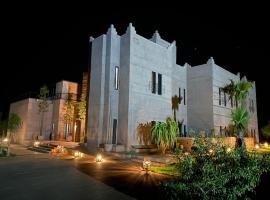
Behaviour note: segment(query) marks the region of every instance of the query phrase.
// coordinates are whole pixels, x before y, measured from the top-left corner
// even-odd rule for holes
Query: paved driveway
[[[26,150],[19,146],[15,146],[13,150],[17,155],[15,158],[0,158],[0,200],[32,200],[36,199],[41,200],[51,200],[49,199],[66,200],[73,199],[82,200],[86,199],[97,200],[109,199],[111,200],[115,199],[119,200],[132,199],[132,198],[93,178],[77,170],[74,165],[74,161],[51,158],[48,154],[37,153]]]

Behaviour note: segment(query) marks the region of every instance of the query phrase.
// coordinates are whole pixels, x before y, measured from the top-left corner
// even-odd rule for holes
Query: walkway
[[[109,199],[111,200],[115,199],[119,200],[132,199],[132,198],[122,193],[117,191],[111,187],[106,185],[99,181],[82,173],[75,168],[73,161],[53,158],[48,154],[38,153],[26,150],[26,149],[20,146],[13,146],[12,152],[16,153],[18,155],[13,158],[0,158],[0,200],[28,200],[32,199],[47,200],[51,199],[64,200],[78,199],[82,200],[86,199],[97,200]]]

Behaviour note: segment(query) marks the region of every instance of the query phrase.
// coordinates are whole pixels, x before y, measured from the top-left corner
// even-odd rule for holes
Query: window
[[[183,98],[184,102],[184,105],[186,105],[186,90],[185,89],[183,90],[184,94],[184,100]]]
[[[64,128],[65,135],[65,139],[66,138],[70,135],[71,131],[71,124],[65,124],[65,128],[64,126],[65,130]]]
[[[181,94],[181,88],[179,88],[179,104],[181,104],[181,97],[182,99]]]
[[[152,93],[155,94],[156,92],[156,72],[152,72]]]
[[[162,95],[162,75],[160,74],[158,74],[158,94],[161,95]]]
[[[231,103],[231,108],[233,108],[234,107],[233,102],[234,98],[233,100],[233,96],[230,101]]]
[[[221,105],[221,88],[219,88],[219,105]]]
[[[115,89],[118,90],[119,88],[119,68],[117,65],[115,68]]]
[[[184,125],[184,137],[188,136],[187,135],[186,129],[186,125]]]
[[[224,91],[224,105],[226,108],[227,103],[226,94]]]
[[[117,128],[117,119],[113,119],[113,131],[112,140],[112,144],[116,144],[117,143],[116,138],[117,140],[116,136]]]

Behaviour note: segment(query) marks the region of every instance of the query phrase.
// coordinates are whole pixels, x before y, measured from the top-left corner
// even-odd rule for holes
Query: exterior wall
[[[217,135],[222,133],[220,133],[220,128],[224,129],[226,126],[227,128],[229,124],[232,124],[231,112],[236,106],[234,103],[232,108],[231,103],[232,102],[228,100],[228,95],[225,94],[225,97],[223,92],[221,92],[221,105],[219,105],[219,88],[222,88],[232,80],[235,82],[239,82],[240,80],[240,75],[239,73],[236,75],[218,66],[213,62],[213,114],[215,134]],[[225,100],[226,102],[226,107],[225,104]]]
[[[17,134],[18,134],[18,142],[22,144],[25,140],[29,140],[36,139],[35,137],[39,135],[40,133],[41,115],[39,112],[38,102],[37,99],[28,98],[30,99],[25,99],[11,104],[10,107],[10,113],[15,113],[19,115],[22,120],[23,123]],[[44,112],[43,126],[43,130],[42,133],[45,139],[48,139],[51,129],[52,104],[49,102],[48,112]]]
[[[167,117],[173,116],[171,105],[171,96],[179,94],[179,87],[187,93],[186,78],[186,67],[176,65],[176,49],[175,42],[169,43],[161,39],[157,31],[153,36],[151,40],[146,39],[136,33],[135,28],[130,24],[125,34],[119,37],[113,26],[110,27],[106,35],[101,36],[92,41],[91,67],[88,120],[88,142],[90,149],[95,148],[100,144],[105,143],[112,143],[113,133],[113,120],[117,119],[116,140],[116,144],[124,144],[128,150],[131,145],[138,144],[136,133],[138,124],[153,121],[165,121]],[[151,86],[152,71],[162,75],[162,95],[152,93]],[[183,120],[187,125],[187,115],[186,106],[182,103],[177,114],[178,120]],[[115,90],[115,66],[119,66],[119,89]],[[186,105],[188,100],[186,99]]]
[[[22,125],[20,129],[18,130],[17,134],[18,138],[18,142],[21,143],[23,142],[24,138],[26,138],[30,137],[27,133],[28,115],[28,107],[29,99],[23,99],[25,100],[15,102],[10,105],[10,113],[14,113],[18,115],[21,119],[22,121]]]
[[[64,131],[64,126],[65,122],[64,117],[65,112],[66,102],[65,98],[67,97],[67,93],[77,94],[78,84],[76,83],[65,81],[61,81],[56,84],[56,93],[61,94],[60,99],[48,100],[48,111],[44,112],[43,127],[42,134],[45,140],[49,139],[51,132],[53,135],[53,139],[60,140],[65,140]],[[20,143],[24,143],[27,140],[31,140],[35,139],[40,134],[41,116],[38,105],[38,99],[30,98],[15,102],[10,105],[10,113],[14,113],[18,114],[21,118],[23,122],[22,128],[18,132],[18,138]],[[74,129],[74,121],[71,126],[71,133]]]
[[[214,127],[213,116],[213,83],[212,79],[213,69],[211,65],[204,64],[206,65],[201,65],[193,67],[188,66],[187,71],[187,88],[188,104],[187,109],[188,123],[190,128],[197,129],[198,131],[205,130],[210,130]]]
[[[259,143],[259,134],[258,127],[257,112],[257,108],[256,91],[256,86],[254,81],[253,83],[253,87],[249,92],[246,98],[246,100],[242,102],[242,105],[249,111],[250,121],[249,119],[248,130],[248,134],[250,137],[254,137],[256,143]],[[244,80],[246,79],[245,77],[241,80],[245,79]]]

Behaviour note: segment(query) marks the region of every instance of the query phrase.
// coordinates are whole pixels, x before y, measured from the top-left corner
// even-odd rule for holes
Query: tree
[[[249,90],[253,87],[252,83],[249,81],[241,81],[237,83],[236,83],[231,79],[229,84],[225,85],[222,89],[227,95],[228,93],[229,99],[232,103],[235,96],[237,106],[241,100],[245,99],[247,95]]]
[[[235,86],[235,93],[236,101],[239,102],[240,102],[240,101],[245,99],[247,95],[249,90],[253,87],[252,83],[249,81],[242,81],[238,83]]]
[[[235,97],[236,93],[236,86],[235,82],[231,79],[229,84],[225,85],[222,89],[222,91],[226,93],[227,95],[228,93],[229,99],[230,100],[232,105],[233,105],[233,98]]]
[[[252,83],[249,81],[241,81],[237,83],[236,83],[232,80],[230,80],[230,83],[226,85],[222,88],[223,91],[228,94],[231,101],[232,102],[234,96],[236,101],[236,105],[239,105],[239,101],[240,102],[245,99],[247,95],[249,90],[253,87]],[[237,136],[236,146],[244,146],[243,131],[245,131],[247,124],[248,126],[249,117],[248,110],[247,112],[246,108],[240,107],[241,108],[236,108],[236,110],[231,112],[232,121],[234,125],[238,132],[238,138]]]
[[[174,95],[171,100],[173,113],[174,119],[176,122],[176,111],[180,110],[179,109],[179,104],[181,103],[182,97],[178,97],[177,95]]]
[[[236,144],[237,147],[241,147],[244,146],[243,132],[246,131],[246,128],[248,124],[249,120],[249,114],[247,110],[245,108],[239,107],[240,108],[236,108],[236,110],[232,111],[231,115],[232,117],[232,122],[233,122],[236,129],[238,133],[238,136],[240,140],[241,144],[240,145]]]
[[[15,138],[15,135],[20,127],[22,126],[22,121],[20,117],[16,114],[14,113],[10,113],[7,125],[7,129],[9,133],[8,136],[9,139],[8,142],[7,156],[11,155],[10,154],[10,143],[12,138]]]
[[[86,101],[85,100],[81,100],[78,104],[78,119],[81,120],[81,121],[86,119]]]
[[[40,93],[38,97],[39,97],[38,105],[39,107],[39,113],[41,114],[40,129],[40,136],[42,136],[43,126],[44,117],[44,113],[48,111],[49,104],[48,99],[49,91],[47,86],[45,85],[43,85],[40,89]]]
[[[173,147],[175,145],[178,129],[177,122],[176,124],[175,120],[171,118],[167,118],[166,122],[158,122],[153,126],[152,131],[152,138],[154,142],[161,151],[164,155],[166,151],[166,150]]]
[[[263,135],[267,138],[269,138],[270,136],[270,120],[268,124],[269,125],[264,126],[261,130]]]
[[[75,116],[76,102],[75,102],[73,97],[71,93],[69,93],[66,100],[65,104],[66,104],[64,108],[65,110],[64,119],[65,123],[70,125],[74,120],[75,118]],[[66,137],[68,136],[67,134]]]
[[[2,153],[2,138],[6,135],[7,131],[7,120],[1,120],[0,123],[0,142],[1,140],[0,147],[0,156]]]

